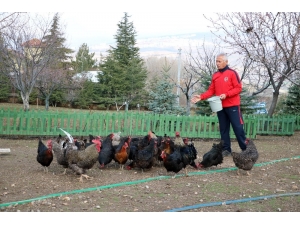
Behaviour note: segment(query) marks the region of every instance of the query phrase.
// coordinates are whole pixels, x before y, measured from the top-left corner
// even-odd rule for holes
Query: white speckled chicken
[[[247,173],[247,175],[250,175],[249,172],[252,168],[253,166],[256,162],[259,156],[257,149],[254,143],[251,139],[247,139],[246,142],[247,142],[247,146],[246,150],[239,153],[233,152],[232,153],[233,160],[236,166],[237,167],[238,167],[237,173],[239,176],[239,170],[245,170]]]
[[[79,151],[78,150],[68,149],[66,152],[66,156],[68,163],[68,167],[73,170],[76,174],[81,175],[79,179],[82,183],[82,177],[85,177],[86,179],[90,179],[92,178],[85,174],[85,173],[87,169],[91,169],[97,161],[101,147],[101,142],[100,137],[96,137],[93,141],[94,144],[89,146],[83,150]]]
[[[52,148],[55,156],[57,160],[57,163],[65,168],[64,172],[62,173],[65,174],[66,174],[66,169],[68,168],[68,164],[66,156],[65,152],[66,154],[67,149],[63,149],[60,143],[61,142],[59,142],[52,140],[52,146],[53,146]]]
[[[180,132],[176,131],[175,135],[174,144],[178,146],[185,146],[185,144],[181,136],[180,137]]]

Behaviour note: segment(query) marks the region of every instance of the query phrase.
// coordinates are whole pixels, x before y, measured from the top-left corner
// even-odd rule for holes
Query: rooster
[[[198,165],[198,167],[203,168],[207,168],[212,166],[216,166],[223,163],[223,158],[222,151],[223,143],[224,143],[222,139],[219,144],[213,143],[213,145],[210,151],[207,152],[203,155],[202,160]]]
[[[66,150],[66,156],[68,164],[68,167],[74,171],[77,175],[81,175],[79,179],[80,182],[83,182],[82,177],[86,178],[88,180],[93,178],[85,174],[87,169],[88,169],[92,168],[97,161],[101,147],[101,142],[100,137],[96,137],[93,141],[94,144],[89,146],[83,150],[79,151],[78,150],[74,150],[71,148]],[[68,145],[70,144],[69,142]]]
[[[48,168],[53,160],[53,157],[52,144],[51,140],[48,140],[47,143],[47,147],[42,141],[40,137],[39,139],[37,153],[37,162],[38,162],[43,166],[44,170],[44,172],[47,172],[48,174]]]
[[[254,140],[248,139],[246,140],[247,146],[246,150],[245,150],[240,153],[233,152],[231,153],[233,158],[234,164],[235,162],[236,167],[238,167],[237,173],[239,176],[239,170],[245,170],[248,176],[249,174],[250,176],[249,172],[258,159],[259,155],[256,147],[253,141]]]
[[[112,143],[112,141],[114,137],[114,133],[111,133],[104,139],[102,143],[101,150],[98,156],[98,161],[100,165],[99,166],[100,169],[104,168],[105,166],[106,165],[110,163],[114,157],[114,151]]]

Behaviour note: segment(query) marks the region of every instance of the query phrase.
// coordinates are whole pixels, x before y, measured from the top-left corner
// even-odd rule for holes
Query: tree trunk
[[[23,94],[21,91],[21,97],[23,101],[23,107],[24,111],[29,111],[29,107],[30,109],[29,104],[29,94],[27,93]]]
[[[273,97],[270,108],[269,107],[268,115],[271,116],[272,116],[275,111],[275,110],[277,103],[279,95],[279,91],[274,91],[273,93]]]
[[[189,95],[186,95],[187,105],[186,103],[187,108],[186,111],[186,115],[189,116],[190,114],[190,110],[191,106],[190,97]]]
[[[46,96],[45,99],[45,110],[48,111],[49,109],[49,96]]]

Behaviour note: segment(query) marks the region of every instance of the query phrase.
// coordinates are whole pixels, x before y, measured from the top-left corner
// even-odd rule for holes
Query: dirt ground
[[[57,164],[55,157],[49,168],[49,172],[45,173],[41,165],[36,161],[37,147],[38,143],[37,139],[24,140],[16,139],[0,139],[0,148],[10,148],[11,152],[7,154],[0,153],[0,212],[163,212],[167,211],[196,212],[300,212],[300,149],[299,144],[300,132],[296,132],[294,136],[259,136],[254,140],[259,152],[259,159],[248,176],[243,172],[239,177],[231,156],[225,157],[222,165],[203,170],[195,170],[188,166],[189,177],[184,176],[184,171],[180,172],[176,178],[172,178],[172,174],[167,173],[164,167],[158,165],[147,171],[143,172],[137,169],[127,170],[121,170],[118,165],[113,162],[103,169],[98,168],[98,162],[86,173],[94,179],[79,182],[78,177],[68,169],[66,175],[60,175],[65,170]],[[195,145],[199,157],[196,161],[201,161],[203,154],[209,150],[213,143],[218,143],[217,138],[207,140],[196,140]],[[239,152],[237,142],[233,140],[232,149]]]

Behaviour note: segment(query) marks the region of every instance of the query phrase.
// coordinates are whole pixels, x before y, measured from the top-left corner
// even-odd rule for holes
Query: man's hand
[[[194,95],[191,100],[191,102],[195,104],[196,103],[201,100],[201,99],[200,95]]]
[[[226,94],[222,94],[219,96],[221,100],[226,99]]]

